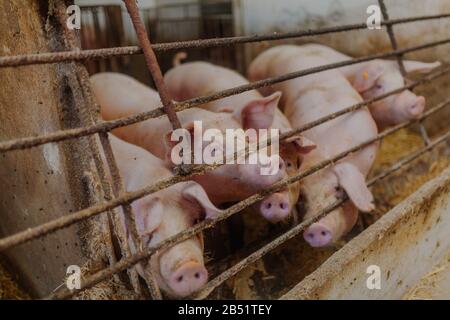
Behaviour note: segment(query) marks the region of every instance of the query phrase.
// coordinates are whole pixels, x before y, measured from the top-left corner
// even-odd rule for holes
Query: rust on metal
[[[163,105],[164,112],[166,113],[168,118],[171,123],[173,129],[181,128],[181,124],[174,109],[174,105],[164,81],[162,73],[155,54],[153,50],[147,33],[140,17],[138,8],[135,0],[123,0],[130,16],[143,52],[147,66],[150,72]]]
[[[172,237],[167,239],[160,243],[143,251],[138,253],[129,259],[123,259],[114,265],[106,269],[101,270],[90,277],[83,282],[81,290],[87,289],[121,271],[143,259],[146,259],[156,252],[169,248],[179,242],[190,238],[194,235],[215,225],[215,223],[225,219],[249,205],[263,198],[256,194],[224,211],[223,215],[213,220],[205,221]],[[255,256],[262,254],[261,256],[275,248],[298,234],[315,222],[319,220],[338,207],[347,199],[344,197],[323,209],[312,218],[303,222],[253,254],[246,258],[248,262],[240,262],[229,272],[232,276],[244,267],[257,260]],[[409,163],[422,154],[450,138],[450,132],[447,133],[433,141],[429,146],[425,147],[409,157],[409,161],[403,159],[401,166],[395,169],[395,165],[382,174],[370,180],[367,185],[372,185],[389,174]],[[78,290],[71,292],[63,287],[62,289],[48,296],[47,299],[66,299],[76,294]],[[211,292],[208,288],[208,283],[197,297],[202,299]],[[217,283],[221,283],[226,280],[227,271],[224,271],[225,275],[221,276],[214,281],[212,286]],[[249,202],[242,207],[242,202]],[[290,178],[295,179],[296,177]]]
[[[121,205],[130,203],[149,194],[153,193],[180,182],[185,181],[193,176],[205,173],[219,167],[219,165],[202,165],[194,168],[191,173],[185,176],[174,176],[137,191],[124,193],[123,195],[105,203],[94,206],[62,217],[41,225],[15,234],[4,238],[0,239],[0,252],[30,240],[68,226],[80,221]],[[435,113],[448,105],[450,102],[448,100],[426,111],[420,118],[403,123],[386,130],[375,137],[341,153],[330,159],[325,160],[301,174],[289,178],[279,182],[255,195],[257,200],[252,199],[249,205],[261,199],[265,196],[281,189],[312,174],[321,169],[345,157],[351,153],[359,150],[374,142],[378,141],[390,134],[424,119]],[[286,133],[283,138],[290,137]],[[244,202],[252,197],[242,201]]]
[[[354,30],[359,30],[367,28],[366,22],[361,23],[340,26],[281,33],[273,33],[261,35],[253,35],[195,40],[171,42],[167,43],[151,44],[154,51],[161,52],[193,48],[198,49],[225,46],[248,43],[252,43],[264,41],[273,41],[287,39],[307,37]],[[118,56],[142,54],[141,48],[137,46],[125,46],[120,47],[75,51],[71,51],[20,55],[0,57],[0,67],[10,67],[40,64],[55,63],[72,60],[76,61],[94,59],[104,59]],[[388,20],[381,21],[381,25],[387,26],[412,22],[429,20],[446,18],[450,18],[450,13],[430,15]]]
[[[5,152],[15,150],[25,149],[51,142],[58,142],[101,132],[108,132],[120,127],[126,126],[165,115],[162,108],[158,108],[153,110],[114,120],[101,122],[88,127],[56,131],[52,133],[38,136],[13,139],[8,141],[0,142],[0,152]],[[271,78],[232,88],[210,95],[191,99],[181,102],[175,103],[175,111],[180,111],[223,98],[285,81],[319,72],[367,61],[383,57],[394,56],[400,52],[409,52],[426,48],[438,45],[450,43],[450,39],[434,42],[428,44],[390,52],[382,54],[378,54],[351,60],[335,63],[291,73],[278,77]],[[418,85],[444,75],[450,71],[450,67],[446,67],[436,73],[430,75],[399,89],[392,91],[386,94],[394,94],[404,90],[410,89]],[[367,100],[367,104],[378,100]],[[382,95],[383,99],[389,95]]]
[[[391,46],[393,50],[398,50],[398,43],[394,32],[394,28],[392,24],[385,26],[390,40]],[[422,122],[417,125],[419,125],[419,130],[425,145],[429,145],[430,141],[427,131]],[[401,73],[404,78],[407,79],[407,72],[404,65],[403,59],[403,55],[397,55],[396,59]],[[383,0],[378,0],[379,5],[383,16],[383,20],[387,21],[389,20],[389,16],[387,8]]]
[[[66,19],[65,6],[61,0],[56,0],[56,14],[64,28],[66,45],[70,51],[49,53],[0,57],[0,68],[68,61],[76,63],[76,75],[86,104],[81,113],[85,127],[58,131],[45,135],[15,139],[0,143],[0,152],[31,148],[42,144],[87,136],[89,144],[107,201],[9,236],[0,240],[0,252],[66,227],[104,212],[112,212],[121,206],[131,230],[132,238],[137,244],[138,252],[132,255],[128,243],[122,232],[116,231],[125,250],[124,258],[84,280],[81,289],[70,291],[64,287],[47,297],[59,299],[70,297],[126,269],[133,271],[132,282],[135,290],[141,294],[134,266],[153,255],[210,228],[270,194],[325,168],[355,152],[405,127],[419,123],[426,146],[402,159],[383,172],[368,181],[368,187],[408,164],[421,155],[450,138],[450,131],[430,142],[425,129],[421,124],[423,120],[450,104],[449,99],[428,110],[418,119],[399,124],[362,143],[321,162],[301,173],[278,182],[224,210],[223,214],[215,219],[204,221],[153,246],[144,249],[140,242],[130,204],[138,199],[200,174],[216,169],[219,165],[201,165],[193,167],[183,175],[179,174],[134,192],[125,192],[108,137],[108,132],[116,128],[167,115],[174,129],[182,127],[176,113],[180,111],[223,98],[315,73],[381,58],[396,57],[402,74],[406,76],[402,56],[407,53],[450,43],[450,38],[399,50],[393,27],[396,24],[450,17],[450,14],[431,15],[390,20],[387,9],[383,0],[378,0],[384,19],[381,24],[385,26],[394,51],[371,55],[294,72],[277,77],[262,80],[229,89],[206,96],[198,97],[174,104],[167,90],[155,52],[191,48],[205,48],[255,42],[295,38],[367,28],[365,23],[294,32],[165,43],[152,45],[141,19],[135,0],[124,0],[139,41],[140,47],[134,46],[92,50],[80,50],[77,45],[76,34],[68,29],[65,23]],[[142,54],[144,55],[148,67],[160,96],[163,107],[150,111],[111,121],[101,121],[89,81],[89,75],[80,62],[87,59],[100,59],[121,55]],[[206,284],[193,298],[205,298],[217,287],[246,267],[277,247],[300,233],[313,223],[319,220],[338,207],[348,198],[344,195],[341,199],[321,210],[314,217],[303,222],[256,251]],[[450,66],[410,84],[377,97],[359,103],[282,134],[280,140],[286,139],[345,114],[367,106],[374,102],[433,80],[450,72]],[[113,183],[111,188],[94,135],[98,134]],[[153,299],[161,299],[161,294],[151,273],[147,280]]]
[[[88,143],[97,171],[105,198],[109,200],[118,195],[121,190],[122,183],[111,147],[106,133],[99,133],[101,144],[110,173],[113,179],[113,186],[110,184],[95,137],[93,136],[88,136]],[[85,125],[94,124],[100,120],[99,115],[92,92],[88,73],[82,62],[72,62],[75,66],[77,80],[78,80],[83,97],[76,99],[84,102],[81,111],[81,116]],[[72,50],[79,50],[79,43],[75,31],[69,29],[66,23],[68,18],[65,3],[61,0],[55,0],[55,14],[63,30],[65,43],[68,48]],[[117,208],[114,210],[109,210],[107,213],[112,224],[114,232],[118,240],[123,255],[128,257],[132,255],[127,235],[120,222],[120,213]],[[139,237],[138,237],[134,220],[134,216],[129,205],[123,205],[122,208],[127,222],[130,226],[132,238],[139,243]],[[142,290],[138,275],[134,268],[130,268],[127,272],[134,290],[138,294],[142,294]]]

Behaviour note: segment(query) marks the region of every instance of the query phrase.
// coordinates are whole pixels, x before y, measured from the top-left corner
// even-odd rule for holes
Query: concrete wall
[[[365,22],[367,18],[366,10],[369,5],[378,2],[371,0],[323,0],[319,1],[297,0],[235,0],[238,4],[241,25],[240,32],[246,34],[281,32],[333,26],[354,23]],[[390,44],[384,29],[358,31],[305,39],[304,41],[322,42],[353,55],[361,55],[390,49]],[[395,26],[395,30],[400,46],[413,46],[421,43],[443,39],[450,36],[450,19],[442,19]],[[426,1],[418,0],[387,0],[386,4],[391,18],[397,18],[445,13],[450,13],[450,2],[446,0],[430,0]],[[428,58],[440,58],[450,63],[449,46],[442,46],[435,49],[421,51],[410,55],[411,57]]]
[[[82,138],[58,143],[47,144],[33,148],[2,153],[0,163],[0,184],[2,188],[0,195],[0,238],[37,226],[67,214],[84,208],[92,195],[83,183],[84,175],[91,172],[90,157]],[[43,134],[59,130],[81,126],[79,105],[82,99],[75,99],[74,78],[75,72],[71,64],[61,63],[5,68],[0,68],[0,118],[2,122],[0,129],[0,141]],[[32,296],[42,297],[47,295],[62,283],[69,265],[83,265],[86,259],[82,250],[83,243],[79,238],[80,225],[69,227],[2,252],[15,272],[18,280]],[[21,1],[0,0],[0,56],[13,55],[36,52],[53,52],[63,50],[61,29],[48,14],[47,3],[34,1],[28,2]]]

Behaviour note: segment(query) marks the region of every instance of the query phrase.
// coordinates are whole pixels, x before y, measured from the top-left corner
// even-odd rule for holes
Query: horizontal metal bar
[[[101,132],[108,132],[120,127],[123,127],[150,119],[159,117],[165,114],[162,108],[158,108],[153,110],[114,120],[106,121],[87,127],[57,131],[52,133],[36,136],[14,139],[0,143],[0,152],[4,152],[35,147],[46,143],[63,141]],[[208,96],[204,96],[176,103],[174,105],[177,112],[184,110],[226,97],[266,86],[319,72],[368,61],[375,59],[392,56],[401,53],[410,52],[427,48],[438,45],[450,43],[450,39],[438,41],[419,46],[409,48],[390,52],[382,54],[378,54],[327,65],[308,69],[281,76],[255,82],[216,93]],[[445,68],[437,75],[440,76],[448,72],[450,68]],[[410,86],[405,86],[403,90],[410,89]]]
[[[4,238],[0,240],[0,251],[2,251],[30,240],[71,225],[75,223],[96,215],[100,213],[114,208],[120,205],[126,205],[140,198],[163,189],[180,182],[185,181],[194,176],[213,170],[220,165],[201,165],[193,168],[189,174],[185,175],[176,175],[170,178],[161,181],[155,184],[134,192],[128,192],[110,201],[67,215],[61,217],[51,221]],[[328,116],[321,119],[317,120],[313,126],[306,125],[303,128],[291,130],[291,132],[283,134],[281,139],[286,139],[291,136],[299,133],[318,125],[326,120]],[[419,119],[420,120],[424,119],[433,113],[438,111],[447,105],[450,101],[445,102],[433,108],[426,111]],[[392,129],[391,128],[379,135],[384,135]],[[268,194],[262,192],[261,196]],[[412,123],[418,121],[414,120]]]
[[[161,52],[193,48],[201,49],[214,47],[227,46],[245,43],[251,43],[265,41],[272,41],[286,39],[299,38],[353,30],[359,30],[367,28],[367,23],[360,23],[341,26],[323,28],[312,30],[311,29],[292,32],[280,33],[274,33],[262,35],[255,35],[195,40],[154,44],[152,47],[154,51]],[[5,67],[11,67],[62,62],[67,61],[97,59],[102,59],[119,56],[128,55],[142,54],[142,50],[137,46],[130,46],[126,47],[120,47],[75,51],[70,51],[9,56],[0,57],[0,68]],[[450,17],[450,13],[434,15],[421,16],[390,20],[380,22],[384,26],[444,18]]]
[[[245,268],[263,257],[267,254],[275,249],[279,246],[298,235],[308,227],[321,219],[335,209],[342,205],[349,197],[345,196],[320,211],[319,213],[312,218],[307,220],[296,226],[245,258],[238,263],[223,272],[218,276],[209,282],[192,298],[197,299],[205,299],[210,293],[224,282],[232,277]],[[375,183],[386,177],[390,174],[400,169],[438,145],[450,138],[450,131],[432,142],[427,146],[420,149],[408,156],[398,162],[382,173],[371,179],[367,184],[370,187]]]
[[[52,294],[49,298],[63,299],[72,296],[78,292],[94,285],[120,271],[126,269],[142,260],[147,258],[156,252],[165,250],[180,242],[188,239],[192,237],[196,234],[212,227],[218,223],[241,211],[241,210],[262,199],[267,195],[283,189],[287,186],[304,178],[336,162],[352,153],[357,151],[385,137],[418,121],[422,120],[440,110],[444,107],[448,105],[450,101],[447,101],[429,110],[416,120],[403,123],[386,130],[375,137],[343,152],[330,159],[325,160],[314,166],[304,172],[288,178],[276,183],[267,189],[261,191],[234,205],[227,209],[218,217],[212,220],[206,220],[155,245],[130,257],[124,258],[115,264],[94,274],[90,278],[83,281],[82,288],[78,290],[70,291],[64,288]]]

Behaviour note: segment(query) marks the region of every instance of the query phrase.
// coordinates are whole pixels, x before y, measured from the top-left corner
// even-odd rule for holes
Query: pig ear
[[[334,172],[338,178],[339,185],[345,190],[348,196],[355,206],[360,210],[364,212],[369,212],[374,209],[373,200],[373,196],[366,184],[364,175],[353,165],[349,163],[344,162],[334,166]]]
[[[244,129],[269,129],[273,122],[276,109],[279,101],[281,97],[281,92],[275,92],[275,93],[267,97],[262,98],[254,100],[248,103],[242,110],[239,118],[242,119],[242,124]]]
[[[432,63],[427,63],[416,61],[408,60],[404,60],[404,64],[406,72],[409,73],[417,72],[422,73],[427,73],[436,68],[440,66],[441,66],[441,62],[437,61],[436,61]]]
[[[372,61],[358,71],[358,72],[354,77],[352,81],[352,85],[357,92],[361,93],[368,90],[374,86],[378,78],[383,74],[384,70],[383,64],[378,61]]]
[[[135,201],[131,204],[135,218],[136,227],[139,235],[142,236],[146,236],[152,234],[158,227],[161,224],[163,212],[163,206],[159,198],[151,198],[150,200],[146,198],[143,198]]]
[[[173,141],[172,138],[173,131],[170,131],[164,135],[165,155],[165,159],[168,163],[172,163],[171,157],[172,149],[181,142],[179,141]],[[183,128],[186,129],[190,136],[190,140],[188,141],[193,141],[194,131],[194,123],[189,123]]]
[[[187,182],[187,186],[183,189],[182,194],[185,198],[189,200],[193,200],[197,201],[204,210],[206,219],[213,219],[223,212],[223,211],[217,208],[210,200],[207,195],[205,191],[200,185],[195,182]]]
[[[294,143],[297,149],[300,154],[307,154],[313,150],[316,149],[317,145],[313,142],[305,137],[300,135],[295,135],[291,137],[286,139],[285,142],[292,143]]]

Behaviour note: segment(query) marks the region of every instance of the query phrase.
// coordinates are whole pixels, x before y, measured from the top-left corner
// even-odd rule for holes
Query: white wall
[[[366,9],[371,4],[377,4],[377,0],[241,0],[235,0],[239,11],[242,34],[256,34],[300,30],[363,22],[367,19]],[[354,55],[360,55],[390,49],[390,44],[385,29],[372,31],[368,30],[349,33],[338,33],[318,38],[304,38],[308,41],[316,41],[323,42]],[[443,39],[450,37],[450,19],[442,19],[395,26],[395,30],[400,46],[406,47]],[[391,18],[397,18],[445,13],[450,13],[450,0],[385,0]],[[422,51],[411,56],[425,57],[435,56],[450,62],[449,45],[445,45],[434,49]]]
[[[82,6],[93,5],[116,5],[118,4],[124,6],[122,0],[75,0],[75,4]],[[139,0],[137,5],[141,8],[145,8],[152,7],[155,5],[155,0]]]

